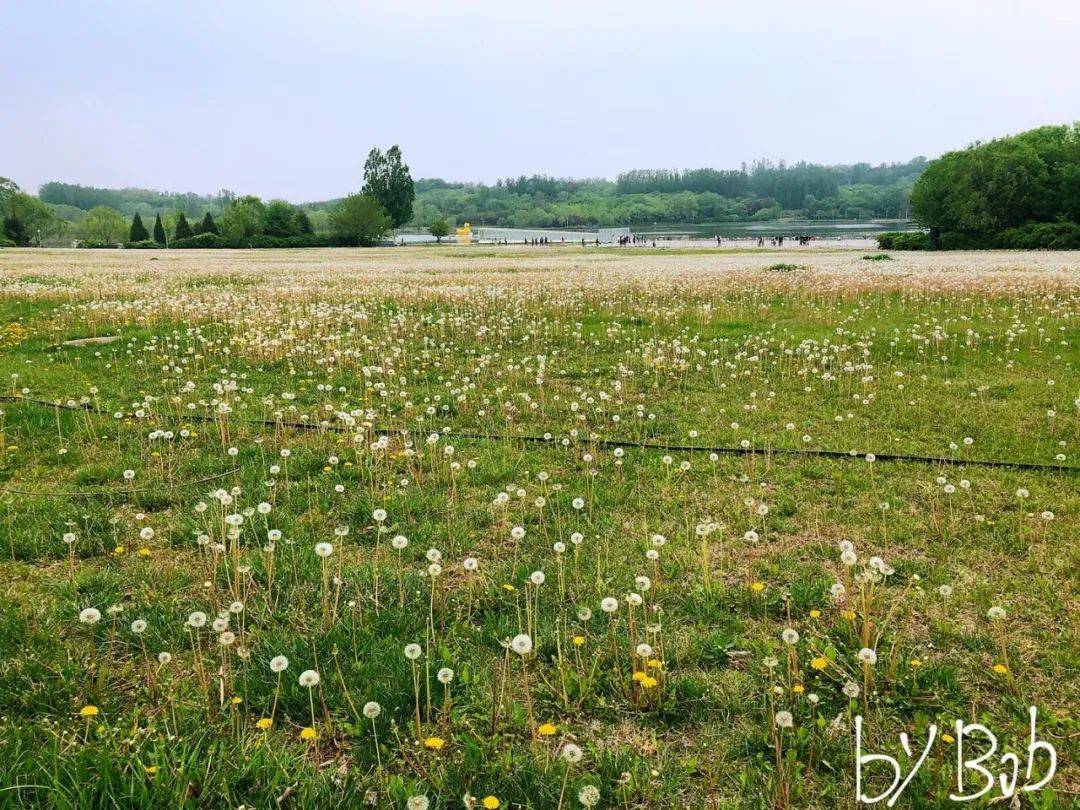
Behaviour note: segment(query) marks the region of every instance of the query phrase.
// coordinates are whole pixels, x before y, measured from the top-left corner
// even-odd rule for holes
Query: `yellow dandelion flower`
[[[646,689],[650,689],[658,685],[658,681],[656,678],[649,676],[644,676],[640,681],[641,686]]]
[[[851,610],[845,610],[842,617],[848,621],[854,621],[856,618],[856,613]]]
[[[233,696],[231,699],[231,704],[235,706],[241,704],[244,700],[238,696]]]
[[[635,671],[632,675],[632,680],[636,682],[640,682],[647,676],[645,672]]]
[[[143,547],[138,550],[138,555],[142,557],[148,557],[151,555],[151,551],[148,547]]]
[[[909,661],[909,665],[913,668],[917,668],[922,666],[922,660],[914,658]]]
[[[488,795],[482,799],[482,805],[487,810],[497,810],[500,806],[501,802],[498,798],[492,795]]]
[[[158,766],[150,765],[151,766],[146,766],[144,770],[147,775],[151,776],[155,775],[158,771]]]
[[[87,718],[94,717],[99,714],[99,710],[97,706],[90,704],[82,707],[79,712],[80,716]]]
[[[811,659],[811,666],[814,670],[821,671],[827,668],[828,664],[828,660],[823,657],[819,656]]]
[[[954,737],[948,733],[944,733],[941,738],[945,743],[950,744],[954,743],[955,741]]]
[[[117,545],[112,552],[116,555],[122,555],[125,551],[125,547],[122,545]]]
[[[756,581],[750,585],[750,588],[753,592],[758,593],[762,592],[766,586],[762,582]]]
[[[577,635],[572,638],[572,643],[576,646],[581,646],[585,644],[586,640],[584,636]]]
[[[427,749],[437,751],[441,750],[445,746],[445,742],[442,738],[435,736],[425,738],[424,745]]]
[[[537,733],[541,736],[551,736],[555,734],[557,730],[556,725],[551,723],[544,723],[537,728]]]
[[[1003,664],[998,663],[993,666],[993,671],[998,674],[1008,674],[1008,668]]]
[[[273,724],[273,719],[264,717],[259,719],[256,723],[256,727],[260,730],[267,730],[271,728]]]
[[[816,609],[812,609],[809,613],[810,618],[814,619],[818,619],[822,615],[820,610]]]
[[[802,694],[805,692],[805,688],[803,684],[799,683],[792,686],[792,691],[796,694]]]
[[[656,658],[652,658],[647,661],[647,666],[654,669],[658,669],[662,667],[662,662]]]
[[[508,583],[504,583],[502,586],[504,590],[508,592],[512,592],[516,590],[514,586],[513,585]]]
[[[299,736],[303,740],[313,740],[317,737],[317,733],[315,729],[311,727],[305,727],[301,729]]]

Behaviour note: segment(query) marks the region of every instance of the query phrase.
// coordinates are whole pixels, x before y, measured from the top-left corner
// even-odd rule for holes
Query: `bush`
[[[225,248],[240,249],[271,249],[326,247],[335,244],[329,237],[313,234],[302,234],[284,237],[279,237],[264,235],[255,235],[247,238],[231,239],[208,232],[205,232],[193,237],[173,240],[171,247],[181,249],[221,249]]]
[[[1005,249],[1042,249],[1073,250],[1080,249],[1080,224],[1073,222],[1055,222],[1053,223],[1031,223],[1027,225],[1006,229],[997,234],[994,239],[994,247]]]
[[[884,232],[876,236],[879,248],[886,250],[929,250],[931,246],[929,233],[920,231],[911,231],[909,232]]]
[[[5,236],[0,236],[0,248],[15,247],[16,243],[11,239],[10,239]]]
[[[79,248],[94,249],[117,248],[121,246],[116,243],[93,239],[84,239],[79,244]]]
[[[151,239],[145,239],[137,241],[125,243],[125,247],[131,249],[157,249],[163,246]]]
[[[1073,222],[1053,222],[1049,223],[1030,223],[1026,225],[1005,229],[995,234],[987,235],[968,232],[952,231],[942,233],[941,246],[943,250],[1011,249],[1024,250],[1046,249],[1053,250],[1080,250],[1080,224]],[[877,235],[878,244],[882,249],[905,250],[930,250],[930,238],[927,232],[888,232]]]
[[[862,256],[862,260],[875,261],[889,261],[893,258],[888,254],[881,253],[877,254],[869,254]]]

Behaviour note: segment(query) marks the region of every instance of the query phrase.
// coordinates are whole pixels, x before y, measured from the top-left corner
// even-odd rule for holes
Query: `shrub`
[[[776,263],[766,268],[767,270],[777,272],[792,272],[801,268],[797,265],[788,263]]]
[[[161,247],[161,245],[152,239],[146,239],[127,243],[126,243],[125,247],[131,249],[157,249]]]
[[[886,250],[930,250],[931,244],[929,233],[921,231],[912,231],[908,232],[885,232],[877,235],[876,238],[879,248]]]
[[[192,237],[173,240],[172,247],[177,248],[219,248],[226,247],[225,240],[216,234],[208,231]]]
[[[11,239],[4,236],[0,236],[0,248],[15,247],[16,243]]]
[[[117,248],[121,246],[117,243],[94,239],[84,239],[79,244],[79,248],[94,249]]]
[[[878,254],[870,254],[862,256],[862,259],[870,261],[889,261],[893,258],[889,255],[884,253],[880,253]]]
[[[1006,229],[997,234],[994,239],[994,247],[1006,249],[1044,249],[1073,250],[1080,249],[1080,224],[1073,222],[1055,222],[1053,223],[1032,223],[1022,226]]]
[[[328,247],[335,243],[328,237],[315,234],[302,234],[284,237],[278,237],[266,235],[257,235],[245,238],[233,239],[205,232],[193,237],[174,240],[170,247],[181,249],[247,249],[251,248],[264,249]]]

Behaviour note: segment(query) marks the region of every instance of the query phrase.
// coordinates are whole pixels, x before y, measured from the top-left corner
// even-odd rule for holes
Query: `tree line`
[[[802,162],[792,165],[762,161],[733,170],[706,168],[683,170],[633,170],[620,174],[615,181],[601,180],[559,179],[543,175],[502,179],[492,185],[452,183],[439,179],[418,180],[415,224],[422,225],[439,217],[512,227],[619,226],[659,222],[701,223],[775,219],[785,214],[797,214],[812,219],[908,218],[910,189],[928,162],[923,156],[906,162],[873,166],[867,163],[827,166]]]
[[[926,233],[903,236],[887,234],[882,245],[899,249],[978,248],[982,247],[1080,249],[1080,122],[1070,125],[1046,126],[950,152],[933,162],[914,185],[911,194],[912,209],[918,222],[927,228]]]
[[[3,228],[0,244],[31,245],[62,237],[74,238],[86,247],[107,247],[123,243],[133,247],[308,247],[338,245],[370,245],[411,220],[415,185],[398,145],[385,151],[373,147],[364,165],[364,182],[361,191],[316,207],[298,206],[281,199],[265,201],[254,195],[236,195],[226,189],[211,197],[177,195],[133,189],[109,190],[55,183],[45,183],[38,198],[25,193],[13,182],[0,177],[0,212]],[[144,206],[162,206],[168,203],[176,206],[153,212],[154,220],[150,228],[143,220]]]

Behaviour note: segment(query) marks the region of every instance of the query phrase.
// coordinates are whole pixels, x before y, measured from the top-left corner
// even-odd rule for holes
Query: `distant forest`
[[[600,179],[560,179],[541,175],[504,179],[491,185],[431,179],[416,180],[412,220],[405,226],[424,230],[438,220],[515,227],[619,226],[659,222],[703,223],[774,219],[789,215],[817,219],[908,218],[910,189],[929,162],[920,156],[905,163],[874,166],[867,164],[829,166],[801,163],[790,165],[761,161],[739,169],[635,170],[620,174],[615,181]],[[90,210],[103,205],[128,217],[184,214],[190,220],[199,220],[208,212],[217,218],[241,196],[227,189],[208,195],[136,189],[107,189],[51,181],[41,186],[38,196],[63,220],[79,224]],[[316,234],[331,230],[329,213],[339,200],[302,203]]]

